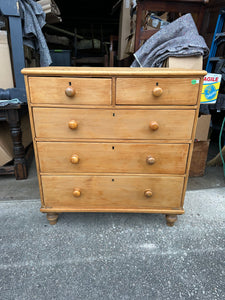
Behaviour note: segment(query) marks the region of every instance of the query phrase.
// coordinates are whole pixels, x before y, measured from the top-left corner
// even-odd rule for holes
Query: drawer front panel
[[[86,105],[111,105],[111,79],[89,78],[64,78],[42,77],[30,77],[29,80],[30,91],[31,101],[33,103],[54,104],[79,105],[85,104]],[[74,96],[66,96],[66,90],[68,87],[72,88],[75,92]]]
[[[94,138],[115,139],[163,139],[167,140],[172,139],[191,139],[193,123],[195,114],[195,110],[136,110],[88,109],[73,109],[41,108],[33,108],[36,136],[38,138],[51,138],[60,140],[64,138],[67,139],[74,139],[79,138],[90,139]],[[75,121],[77,125],[76,129],[69,128],[69,124],[71,121]]]
[[[183,187],[184,177],[162,177],[140,176],[67,176],[42,176],[42,181],[45,207],[52,208],[98,209],[135,208],[140,209],[147,208],[179,208],[180,204]],[[145,196],[149,193],[153,195],[150,197]]]
[[[151,174],[155,173],[162,174],[176,174],[183,175],[186,170],[186,162],[189,146],[188,144],[154,144],[150,145],[146,144],[118,143],[97,143],[51,142],[38,142],[37,145],[38,149],[40,166],[41,172],[48,173],[82,173],[132,173]]]
[[[198,78],[134,78],[118,78],[116,82],[116,104],[127,105],[194,105],[197,103],[197,99],[199,88],[199,83],[195,83],[201,80]],[[154,96],[153,93],[154,93],[159,96]]]

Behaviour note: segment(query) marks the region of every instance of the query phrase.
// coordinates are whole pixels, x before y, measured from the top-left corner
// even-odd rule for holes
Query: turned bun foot
[[[57,222],[58,218],[58,214],[56,213],[47,213],[47,220],[49,221],[50,225],[55,225]]]
[[[166,219],[167,223],[168,226],[172,227],[177,220],[177,215],[166,215]]]

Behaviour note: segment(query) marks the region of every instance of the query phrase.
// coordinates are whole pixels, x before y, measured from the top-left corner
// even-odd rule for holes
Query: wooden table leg
[[[22,133],[20,125],[20,119],[19,115],[18,110],[8,110],[8,122],[12,139],[13,143],[14,159],[14,164],[15,176],[17,180],[26,179],[27,177],[27,169],[25,157],[25,152],[24,147],[22,143]]]
[[[168,226],[172,227],[177,220],[177,215],[170,214],[172,215],[166,215],[166,219],[167,223]]]
[[[50,225],[55,225],[57,223],[58,219],[58,213],[57,213],[51,212],[53,213],[47,213],[47,220],[49,221]]]

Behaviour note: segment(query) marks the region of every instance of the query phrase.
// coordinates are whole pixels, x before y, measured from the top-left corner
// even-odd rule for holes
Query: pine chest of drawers
[[[60,212],[118,212],[141,213],[161,213],[166,215],[167,224],[172,226],[176,220],[178,215],[184,213],[183,205],[191,158],[198,114],[202,82],[205,71],[138,68],[76,68],[50,67],[48,68],[38,68],[22,69],[25,79],[38,175],[41,199],[41,212],[46,212],[50,224],[56,224]]]

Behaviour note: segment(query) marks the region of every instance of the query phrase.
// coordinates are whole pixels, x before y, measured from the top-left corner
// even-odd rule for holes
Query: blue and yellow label
[[[215,103],[217,99],[220,86],[221,79],[222,75],[221,74],[217,74],[209,73],[204,77],[204,79],[201,96],[201,104],[211,104]]]

